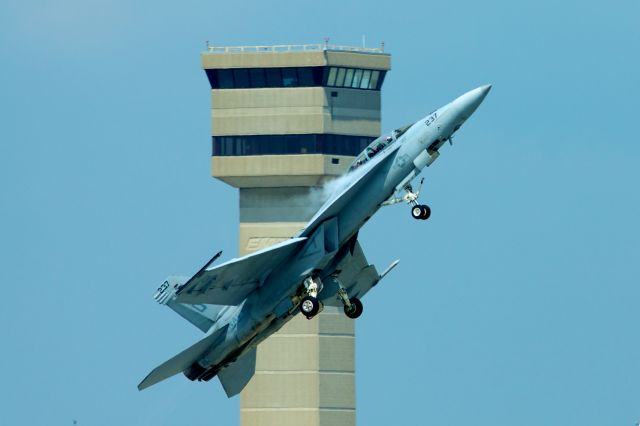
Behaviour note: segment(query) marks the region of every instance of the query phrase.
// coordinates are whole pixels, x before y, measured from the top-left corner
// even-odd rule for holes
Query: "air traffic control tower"
[[[356,155],[380,134],[381,88],[390,65],[390,56],[380,48],[363,48],[321,44],[275,46],[209,47],[200,57],[211,86],[212,104],[212,176],[239,189],[240,226],[239,239],[240,254],[243,255],[289,238],[302,228],[320,206],[319,197],[312,196],[313,190],[329,179],[343,173]],[[300,314],[258,346],[256,373],[241,395],[241,426],[321,426],[355,426],[355,323],[335,308],[326,309],[310,321]]]

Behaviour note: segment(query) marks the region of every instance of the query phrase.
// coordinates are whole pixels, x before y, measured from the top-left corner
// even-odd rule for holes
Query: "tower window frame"
[[[311,66],[307,67],[277,67],[255,68],[232,68],[210,69],[205,70],[212,89],[237,89],[314,87],[340,87],[363,90],[380,90],[385,76],[385,71],[369,69],[332,66]]]

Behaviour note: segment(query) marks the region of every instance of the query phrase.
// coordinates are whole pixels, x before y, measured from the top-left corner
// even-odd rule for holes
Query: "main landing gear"
[[[318,293],[322,290],[322,281],[317,277],[307,277],[304,282],[307,295],[304,296],[300,304],[300,310],[309,320],[320,312],[323,306],[317,297]]]
[[[354,319],[360,317],[363,311],[363,306],[360,300],[357,297],[349,298],[346,291],[338,280],[336,279],[339,287],[338,292],[338,297],[342,300],[344,312],[347,317]]]
[[[304,282],[306,289],[306,295],[302,299],[299,306],[301,312],[307,319],[311,319],[322,310],[323,304],[317,298],[318,294],[322,289],[322,282],[319,277],[307,277]],[[360,300],[355,297],[349,298],[348,294],[335,275],[333,278],[338,286],[337,295],[342,302],[345,315],[352,319],[360,317],[363,311],[363,306]]]
[[[313,317],[319,313],[320,309],[320,303],[318,299],[314,296],[306,295],[302,300],[300,307],[301,312],[309,319],[313,318]]]

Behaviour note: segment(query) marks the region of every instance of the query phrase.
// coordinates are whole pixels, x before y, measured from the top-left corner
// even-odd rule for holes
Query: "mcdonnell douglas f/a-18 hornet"
[[[153,370],[137,387],[141,390],[181,372],[190,380],[208,381],[217,375],[228,397],[236,395],[245,387],[255,372],[256,346],[300,312],[310,320],[325,306],[342,306],[347,317],[355,319],[363,313],[362,297],[399,263],[398,259],[379,274],[374,266],[368,263],[357,240],[359,230],[381,206],[403,202],[411,205],[411,215],[416,219],[427,219],[431,213],[429,207],[417,203],[420,190],[414,191],[411,183],[424,168],[429,166],[438,158],[440,149],[472,114],[488,94],[491,86],[486,85],[468,92],[416,122],[375,140],[355,159],[335,190],[303,229],[293,237],[275,245],[213,267],[221,252],[217,254],[192,277],[168,277],[153,296],[157,302],[168,306],[207,334],[201,340]]]

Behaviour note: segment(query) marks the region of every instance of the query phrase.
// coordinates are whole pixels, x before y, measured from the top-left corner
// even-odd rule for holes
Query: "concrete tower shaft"
[[[311,189],[344,172],[355,156],[380,134],[381,88],[390,65],[390,56],[377,48],[320,45],[279,46],[210,47],[200,57],[211,86],[212,104],[212,176],[240,190],[240,255],[246,254],[291,237],[307,222],[319,207],[321,201],[308,196]],[[241,395],[241,422],[242,426],[265,425],[355,425],[355,401],[354,322],[336,310],[327,309],[310,322],[301,315],[289,322],[278,332],[259,345],[256,374]]]

